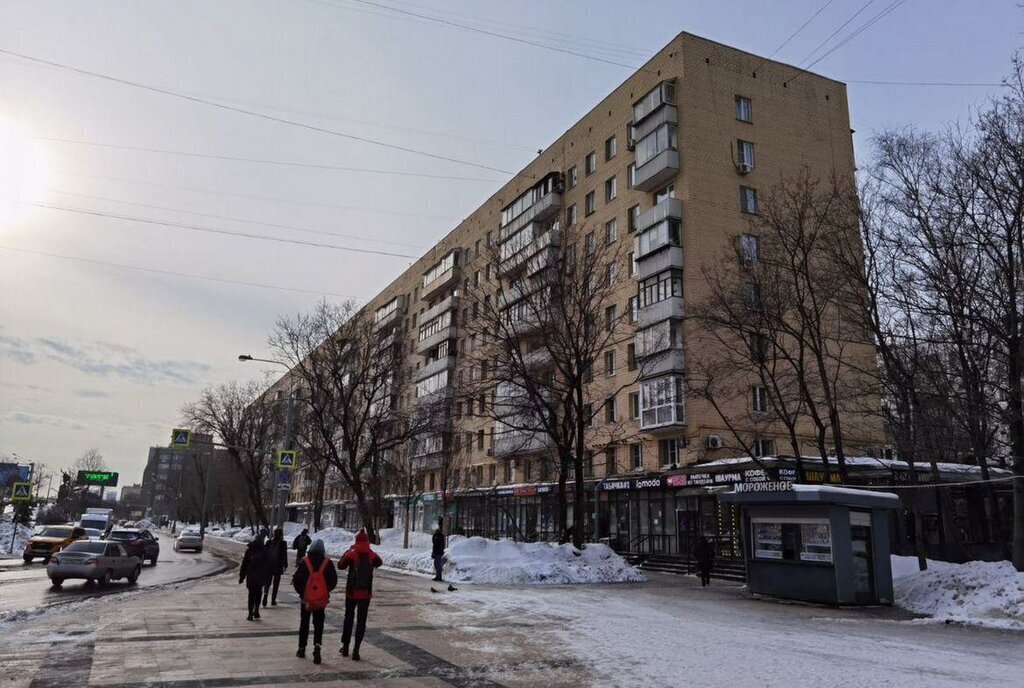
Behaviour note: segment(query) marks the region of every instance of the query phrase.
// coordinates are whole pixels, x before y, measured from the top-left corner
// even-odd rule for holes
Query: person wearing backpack
[[[302,559],[305,557],[307,549],[311,543],[311,539],[308,532],[308,529],[303,529],[299,535],[295,537],[291,547],[297,551],[296,560],[297,567],[301,565]]]
[[[292,579],[293,586],[301,600],[301,610],[299,636],[299,646],[295,657],[304,658],[308,640],[310,620],[312,619],[314,634],[314,645],[313,660],[315,664],[321,664],[321,649],[325,618],[325,610],[329,603],[330,593],[337,585],[337,571],[332,561],[326,557],[324,542],[317,538],[309,548],[309,554],[301,559]]]
[[[382,560],[370,547],[368,535],[363,528],[356,535],[354,545],[344,554],[339,562],[339,569],[348,569],[346,588],[346,597],[342,639],[342,645],[339,651],[343,656],[349,656],[349,646],[355,619],[355,638],[351,656],[354,661],[360,661],[359,649],[365,632],[369,605],[372,595],[373,569],[382,565]]]
[[[288,566],[287,555],[287,546],[284,539],[282,528],[276,528],[272,539],[266,544],[271,564],[270,574],[265,584],[262,601],[263,607],[267,607],[269,596],[273,606],[277,605],[276,599],[278,594],[281,578]]]
[[[259,619],[260,600],[265,586],[271,574],[271,565],[268,549],[264,542],[266,535],[266,531],[261,531],[247,547],[240,567],[239,584],[246,582],[248,591],[247,620]]]

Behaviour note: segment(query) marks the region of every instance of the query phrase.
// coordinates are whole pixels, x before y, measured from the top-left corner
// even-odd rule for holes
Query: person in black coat
[[[269,595],[273,606],[277,605],[276,600],[282,575],[288,568],[287,547],[281,528],[276,528],[273,537],[267,544],[269,557],[271,561],[271,571],[264,587],[262,606],[267,607]]]
[[[303,529],[299,535],[295,537],[291,547],[297,551],[296,560],[297,567],[299,565],[306,554],[307,549],[311,543],[311,538],[308,532],[308,529]]]
[[[446,539],[443,533],[443,518],[438,518],[438,528],[434,532],[432,538],[432,551],[431,555],[434,563],[435,573],[434,581],[442,582],[442,571],[444,560],[444,556],[446,545]]]
[[[710,537],[703,535],[697,542],[694,547],[693,553],[696,560],[701,581],[703,587],[710,585],[710,577],[714,559],[714,546]]]
[[[260,600],[263,590],[272,571],[272,567],[268,549],[265,543],[266,531],[261,531],[247,547],[240,567],[239,584],[246,582],[248,591],[247,620],[260,619],[259,606]]]
[[[321,663],[321,649],[325,617],[325,609],[312,610],[306,609],[305,594],[311,571],[319,571],[325,560],[327,565],[323,572],[328,593],[336,588],[338,580],[337,570],[333,562],[327,558],[322,540],[318,539],[309,547],[309,555],[300,559],[292,579],[292,584],[301,601],[301,609],[298,650],[295,656],[305,658],[305,650],[308,640],[310,619],[312,619],[314,632],[314,663]]]

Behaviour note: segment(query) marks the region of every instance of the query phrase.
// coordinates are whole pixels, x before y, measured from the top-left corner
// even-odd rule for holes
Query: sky
[[[525,0],[513,3],[490,0],[180,0],[176,2],[0,0],[0,211],[16,186],[23,201],[0,213],[0,455],[62,467],[95,446],[126,484],[140,480],[150,445],[166,444],[181,407],[207,385],[262,375],[274,366],[236,361],[239,353],[269,357],[267,338],[279,316],[308,310],[320,299],[365,299],[380,290],[628,75],[682,30],[789,63],[806,66],[893,5],[893,9],[812,67],[814,71],[839,80],[998,84],[1015,50],[1024,44],[1024,12],[1016,0],[732,0],[728,3],[691,0]],[[915,86],[849,83],[849,97],[859,163],[870,162],[872,135],[893,126],[935,129],[967,120],[972,110],[1000,91],[997,86]],[[2,146],[4,131],[44,166],[29,189]],[[123,80],[118,82],[14,56],[10,52]]]

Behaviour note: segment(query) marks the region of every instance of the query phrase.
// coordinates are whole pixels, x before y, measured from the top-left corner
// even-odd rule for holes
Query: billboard
[[[14,482],[29,482],[31,479],[31,467],[28,465],[24,465],[13,463],[0,463],[0,486],[10,487]]]

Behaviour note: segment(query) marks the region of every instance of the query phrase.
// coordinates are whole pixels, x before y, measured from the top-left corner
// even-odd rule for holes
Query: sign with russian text
[[[80,485],[110,487],[117,486],[118,483],[119,473],[106,471],[88,471],[80,470],[77,474],[76,484]]]
[[[792,482],[774,481],[764,482],[742,483],[736,485],[734,489],[735,493],[749,493],[778,492],[793,491],[793,486]]]

